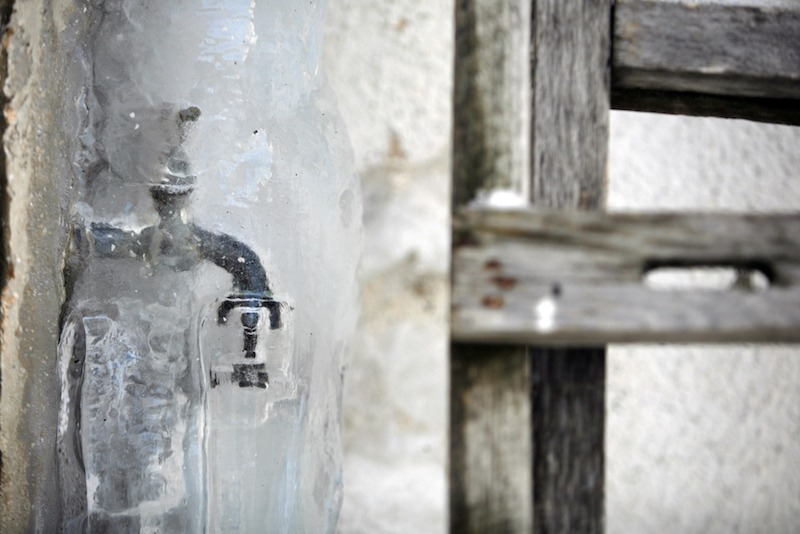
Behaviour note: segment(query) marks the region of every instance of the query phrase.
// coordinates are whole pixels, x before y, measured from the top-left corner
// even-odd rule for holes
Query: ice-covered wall
[[[235,511],[225,516],[208,512],[214,530],[255,531],[269,524],[272,532],[331,531],[336,523],[341,496],[340,447],[341,358],[355,320],[355,273],[362,235],[359,186],[350,168],[349,144],[318,68],[325,2],[249,1],[34,0],[19,3],[2,45],[9,50],[5,142],[9,204],[7,246],[12,265],[3,294],[0,446],[3,456],[0,531],[58,531],[60,490],[68,508],[81,499],[113,521],[127,514],[125,525],[171,531],[206,521],[199,511],[159,520],[160,507],[211,496],[210,507]],[[229,301],[253,305],[270,297],[282,302],[283,326],[277,334],[263,327],[255,352],[266,359],[271,388],[246,391],[230,371],[227,383],[214,384],[214,364],[244,358],[242,333],[248,319],[218,326],[216,307]],[[88,477],[88,492],[64,476],[63,451],[72,446],[77,417],[83,419],[80,439]],[[203,456],[202,419],[184,415],[202,408],[206,398],[209,490],[184,458]],[[200,117],[190,135],[174,133],[177,110],[197,106]],[[185,402],[188,365],[214,392],[193,391],[194,401]],[[191,183],[194,191],[181,212],[160,201]],[[62,329],[60,367],[55,360],[60,325]],[[83,411],[73,409],[76,398],[66,385],[75,386]],[[239,334],[220,342],[219,337],[232,330]],[[157,493],[171,502],[154,503]],[[72,382],[73,370],[86,380]]]
[[[143,242],[156,235],[141,257],[119,258],[113,253],[84,259],[92,284],[77,284],[69,300],[70,317],[101,317],[113,326],[105,329],[101,365],[130,366],[117,374],[126,392],[129,382],[144,381],[152,386],[125,402],[125,416],[132,419],[154,412],[148,400],[153,384],[170,389],[159,373],[175,377],[173,412],[190,414],[170,425],[165,410],[157,431],[171,433],[172,443],[147,437],[153,430],[146,424],[119,438],[104,426],[92,437],[89,425],[82,425],[83,456],[86,460],[90,518],[126,514],[146,528],[201,530],[196,512],[169,512],[208,494],[208,528],[212,531],[252,531],[269,524],[272,532],[332,531],[338,517],[340,493],[339,403],[341,375],[340,360],[355,318],[354,277],[360,244],[360,198],[345,137],[318,71],[324,3],[262,0],[151,3],[138,0],[125,0],[92,6],[93,25],[86,37],[87,82],[81,152],[75,156],[81,201],[75,211],[76,225],[99,224],[138,234]],[[221,303],[272,297],[281,303],[284,342],[271,343],[269,328],[260,332],[256,353],[263,351],[270,384],[263,391],[243,389],[234,366],[247,363],[241,350],[243,321],[235,312],[225,327],[217,328],[215,310]],[[163,491],[150,491],[148,474],[139,485],[136,464],[128,470],[129,493],[142,494],[140,499],[121,498],[131,509],[105,494],[114,491],[111,456],[96,457],[104,436],[127,444],[136,459],[140,448],[163,450],[157,461],[152,453],[146,457],[167,481]],[[183,186],[186,179],[194,191],[186,200],[186,212],[170,226],[154,192]],[[178,110],[192,106],[193,127],[183,135],[169,135]],[[188,362],[200,361],[199,390],[192,393],[180,378]],[[167,349],[153,339],[161,321],[172,324],[167,334],[180,340]],[[184,453],[184,482],[162,458]],[[162,243],[179,242],[186,221],[198,244],[190,238],[172,253]],[[165,371],[137,361],[160,358],[173,362]],[[189,460],[204,445],[205,466],[192,466]],[[91,388],[86,377],[83,386],[83,406],[92,406]],[[117,301],[113,313],[99,312],[97,302]],[[194,420],[191,412],[202,409],[205,398],[206,419]],[[237,265],[258,270],[237,277]],[[213,243],[240,243],[214,252]],[[218,343],[232,329],[240,334]],[[165,513],[183,517],[167,523]],[[181,282],[170,271],[185,272]],[[190,399],[176,404],[179,394]],[[177,291],[178,299],[163,298]]]
[[[330,0],[325,56],[329,74],[352,139],[364,191],[366,236],[362,294],[363,316],[359,339],[349,364],[345,392],[345,497],[341,533],[445,532],[446,354],[446,279],[448,172],[453,7],[451,2]],[[648,347],[613,347],[608,356],[606,513],[608,532],[795,532],[799,524],[800,448],[800,370],[797,349],[790,347]],[[800,184],[793,175],[800,166],[800,129],[735,121],[614,113],[611,120],[610,207],[617,209],[673,209],[792,210],[800,206]]]

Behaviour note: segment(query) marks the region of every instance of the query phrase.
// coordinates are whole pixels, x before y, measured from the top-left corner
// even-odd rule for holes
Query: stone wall
[[[3,86],[5,102],[4,114],[7,125],[3,135],[7,204],[3,232],[7,265],[7,279],[3,288],[0,318],[0,366],[2,385],[0,392],[0,450],[2,454],[2,472],[0,482],[0,532],[31,532],[35,523],[41,531],[56,531],[57,491],[54,450],[58,407],[56,353],[59,317],[64,296],[62,271],[63,251],[66,239],[66,207],[72,187],[72,163],[68,156],[77,140],[65,134],[76,124],[78,106],[64,107],[63,102],[77,102],[81,64],[75,56],[76,40],[85,27],[88,18],[75,10],[71,1],[33,1],[15,3],[11,25],[4,29],[3,43],[8,59],[8,75]]]

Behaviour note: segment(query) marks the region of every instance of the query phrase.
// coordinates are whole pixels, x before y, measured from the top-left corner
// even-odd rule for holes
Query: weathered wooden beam
[[[596,210],[602,208],[605,201],[607,157],[609,137],[609,100],[611,37],[611,0],[535,0],[533,4],[532,51],[532,112],[531,201],[533,205],[546,208]],[[567,349],[556,352],[543,347],[529,347],[532,381],[531,385],[534,461],[534,532],[552,534],[577,532],[594,533],[603,532],[605,353],[604,347]],[[455,260],[454,274],[462,267]]]
[[[452,344],[451,349],[453,358],[451,362],[450,529],[452,533],[530,533],[532,522],[532,452],[530,442],[531,405],[529,395],[530,376],[525,350],[517,346],[491,346],[464,344]]]
[[[532,131],[532,176],[531,201],[535,206],[558,208],[598,209],[604,204],[607,160],[609,108],[610,0],[579,1],[575,0],[536,0],[534,6],[532,77],[533,120]]]
[[[643,89],[612,88],[611,95],[612,108],[620,110],[635,111],[693,116],[717,117],[789,125],[800,125],[800,99],[777,99],[746,97],[735,97],[675,91],[658,91]]]
[[[800,342],[800,215],[672,214],[604,214],[485,210],[462,212],[457,227],[461,229],[454,257],[452,336],[459,341],[512,342],[555,344],[633,342]],[[661,268],[684,269],[690,267],[720,267],[758,276],[763,287],[749,286],[745,277],[728,290],[664,289],[645,282],[645,273]]]
[[[478,195],[500,189],[514,191],[523,194],[527,192],[530,155],[530,75],[529,70],[530,6],[523,2],[512,2],[508,0],[458,0],[456,4],[456,53],[454,69],[453,176],[453,207],[463,206],[475,200]]]
[[[800,99],[800,4],[793,2],[779,4],[755,3],[751,5],[657,0],[618,0],[615,5],[615,18],[613,52],[613,74],[616,86],[737,96]]]
[[[514,534],[530,532],[532,527],[532,452],[530,428],[529,365],[525,346],[498,347],[451,343],[449,497],[450,531],[455,534],[494,532]],[[530,148],[530,73],[529,68],[530,4],[508,0],[456,0],[456,53],[454,69],[453,207],[458,210],[483,194],[502,188],[524,195],[528,188]]]
[[[605,347],[588,347],[552,348],[538,347],[530,350],[533,373],[532,388],[533,432],[535,447],[534,465],[539,467],[534,472],[535,503],[534,514],[538,531],[548,533],[583,533],[602,532],[604,512],[604,456],[603,452],[605,407]]]
[[[652,103],[652,111],[685,112],[795,123],[800,99],[800,2],[740,4],[653,0],[617,0],[614,9],[614,26],[612,82],[614,90],[612,104],[623,109],[641,109]],[[778,99],[787,109],[784,118],[769,101]],[[644,98],[641,91],[658,91],[659,98]],[[691,97],[691,95],[713,95],[715,99]]]

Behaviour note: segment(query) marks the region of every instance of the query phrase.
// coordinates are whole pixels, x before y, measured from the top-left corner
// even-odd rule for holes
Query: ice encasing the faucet
[[[98,222],[78,221],[73,234],[71,259],[79,293],[98,294],[86,281],[96,284],[104,266],[110,276],[127,276],[135,295],[127,299],[121,289],[112,307],[106,299],[93,303],[102,309],[91,310],[90,302],[74,302],[62,336],[62,356],[70,372],[64,378],[72,397],[64,398],[64,435],[74,433],[72,441],[63,443],[83,468],[65,467],[64,471],[85,479],[86,505],[72,514],[73,530],[203,532],[209,520],[224,512],[208,502],[221,487],[215,467],[228,452],[217,446],[216,436],[221,421],[234,419],[240,394],[207,396],[206,389],[224,385],[219,377],[227,372],[237,387],[267,389],[270,368],[284,372],[278,357],[265,358],[265,336],[258,330],[259,322],[277,330],[283,325],[281,303],[274,299],[261,260],[252,249],[232,236],[208,231],[189,221],[185,210],[197,181],[183,148],[189,123],[200,117],[200,109],[192,107],[176,112],[163,109],[151,135],[170,140],[170,130],[178,129],[177,145],[165,144],[163,166],[148,187],[159,222],[138,230]],[[219,304],[217,322],[224,325],[234,309],[241,308],[239,344],[227,342],[205,357],[197,338],[206,340],[205,330],[194,329],[190,317],[192,275],[205,261],[229,273],[234,291]],[[249,405],[263,408],[278,399],[272,390],[246,400]],[[258,444],[237,444],[237,455],[251,447],[257,455]],[[127,271],[130,261],[138,263],[138,277]],[[220,398],[235,400],[224,405],[230,413],[220,410]],[[258,308],[268,309],[268,320],[262,321]],[[227,337],[216,331],[211,340]],[[202,447],[209,435],[211,447]],[[245,484],[238,476],[236,488]],[[172,292],[174,299],[163,299]]]
[[[341,500],[339,425],[342,352],[354,322],[354,272],[360,241],[358,190],[348,165],[345,137],[317,70],[323,11],[318,3],[213,1],[171,3],[106,2],[91,13],[95,20],[81,56],[86,65],[87,86],[82,102],[81,151],[75,154],[75,179],[82,202],[75,207],[75,226],[102,247],[103,232],[119,232],[140,240],[165,220],[152,191],[178,144],[197,179],[177,221],[207,238],[185,255],[168,255],[159,267],[122,239],[105,242],[111,252],[75,255],[67,272],[69,293],[61,339],[62,409],[59,449],[64,524],[77,531],[86,527],[86,513],[98,532],[112,523],[120,531],[250,532],[333,532]],[[246,245],[268,275],[270,295],[253,293],[238,285],[235,270],[244,254],[212,260],[202,246],[222,235]],[[162,129],[166,115],[193,104],[203,113],[186,139]],[[273,329],[273,302],[282,302],[280,327]]]

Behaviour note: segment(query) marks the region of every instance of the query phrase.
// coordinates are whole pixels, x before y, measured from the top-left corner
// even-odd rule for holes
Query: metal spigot
[[[158,224],[145,228],[140,232],[128,231],[108,225],[92,223],[89,233],[94,254],[104,257],[139,257],[156,267],[164,267],[178,271],[190,270],[204,260],[210,262],[231,273],[236,291],[228,296],[218,308],[218,324],[226,323],[230,311],[237,307],[244,308],[240,318],[243,330],[243,350],[245,359],[255,359],[258,339],[259,308],[266,308],[269,312],[270,329],[281,328],[281,303],[273,299],[265,271],[258,256],[251,248],[229,235],[211,232],[186,221],[183,211],[194,189],[196,178],[192,173],[187,157],[181,146],[185,139],[190,125],[200,117],[200,110],[194,106],[177,112],[177,124],[180,143],[169,150],[161,180],[150,186],[150,193],[160,220]],[[266,388],[268,378],[264,363],[247,362],[233,365],[231,381],[242,387]],[[74,239],[78,247],[83,247],[83,237],[77,234]],[[212,387],[219,384],[218,378],[212,375]]]
[[[244,349],[246,358],[254,358],[257,341],[257,327],[259,320],[258,308],[266,308],[269,313],[270,329],[274,330],[282,327],[281,316],[281,303],[273,299],[271,295],[263,296],[257,292],[244,292],[229,295],[218,308],[217,315],[218,324],[225,324],[232,309],[239,307],[244,309],[241,314],[241,322],[244,333]]]

